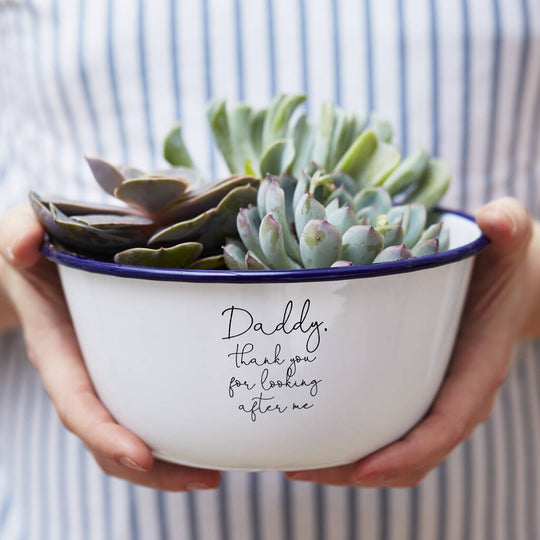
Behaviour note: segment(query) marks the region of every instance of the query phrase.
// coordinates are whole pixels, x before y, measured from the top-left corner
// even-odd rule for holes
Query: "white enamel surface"
[[[209,468],[274,469],[300,469],[351,462],[402,436],[426,413],[442,381],[455,336],[473,261],[472,257],[449,265],[397,275],[326,282],[239,284],[164,282],[101,275],[61,266],[61,276],[83,354],[98,394],[115,418],[146,441],[156,454],[172,461]],[[254,365],[273,360],[277,346],[282,364]],[[257,402],[262,394],[262,408],[280,406],[280,410],[257,411]],[[232,378],[238,382],[231,397],[229,390]],[[241,358],[234,354],[237,349],[249,351]],[[474,224],[470,234],[478,234]],[[289,361],[297,357],[311,360]]]

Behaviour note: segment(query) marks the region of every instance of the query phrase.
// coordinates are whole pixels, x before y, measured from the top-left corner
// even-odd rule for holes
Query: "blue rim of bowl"
[[[128,265],[121,265],[111,262],[100,261],[65,251],[49,243],[44,243],[41,250],[47,259],[58,264],[90,272],[115,276],[150,280],[217,283],[265,283],[306,282],[362,278],[404,273],[441,266],[471,257],[477,254],[487,246],[489,240],[484,234],[475,240],[462,246],[432,255],[392,262],[331,268],[288,270],[251,271],[180,269],[157,268]],[[436,212],[455,215],[474,222],[474,218],[468,214],[443,208],[435,208]]]

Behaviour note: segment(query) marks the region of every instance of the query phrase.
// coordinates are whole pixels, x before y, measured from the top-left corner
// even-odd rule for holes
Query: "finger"
[[[43,240],[44,231],[37,219],[29,204],[24,204],[13,209],[0,220],[0,254],[11,264],[20,269],[26,269],[35,265],[40,257],[40,247]]]
[[[128,481],[140,485],[155,489],[170,491],[186,491],[212,489],[219,487],[220,481],[220,473],[215,471],[182,466],[158,460],[155,463],[151,471],[147,472],[132,470],[113,460],[105,459],[100,454],[94,454],[95,459],[105,473]]]
[[[506,197],[491,202],[484,206],[476,215],[476,222],[484,234],[489,237],[492,243],[485,252],[496,257],[510,260],[520,256],[530,241],[532,234],[532,221],[522,203],[515,199]]]

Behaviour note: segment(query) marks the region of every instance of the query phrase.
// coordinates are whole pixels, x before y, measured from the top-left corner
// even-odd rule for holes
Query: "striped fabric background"
[[[263,104],[277,91],[306,91],[310,113],[316,114],[323,98],[361,110],[376,110],[394,122],[396,140],[406,155],[421,145],[450,163],[456,177],[444,203],[471,211],[487,200],[507,193],[519,197],[536,217],[540,218],[540,2],[531,0],[209,0],[0,0],[0,204],[3,210],[23,201],[30,186],[44,195],[58,193],[68,197],[101,198],[81,157],[86,154],[148,168],[162,166],[159,143],[174,122],[181,119],[187,143],[197,163],[209,178],[225,174],[223,162],[211,143],[203,106],[213,95]],[[220,491],[185,495],[156,492],[104,476],[80,442],[61,427],[36,374],[24,357],[20,336],[13,334],[0,341],[0,539],[7,539],[264,539],[473,539],[540,539],[540,342],[526,342],[516,348],[516,362],[489,421],[416,488],[397,490],[358,490],[289,483],[278,473],[224,475]]]

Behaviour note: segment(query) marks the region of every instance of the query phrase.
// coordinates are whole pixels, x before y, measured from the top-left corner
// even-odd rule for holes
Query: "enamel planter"
[[[87,368],[99,397],[118,422],[134,432],[150,446],[156,456],[172,462],[212,469],[295,470],[332,466],[352,462],[401,437],[426,414],[444,378],[457,330],[475,255],[488,243],[470,217],[447,211],[442,215],[451,232],[450,249],[443,253],[404,261],[348,267],[310,270],[244,272],[158,269],[103,263],[44,246],[45,256],[58,263],[65,293]]]

